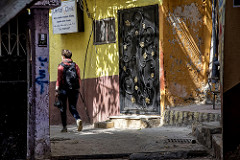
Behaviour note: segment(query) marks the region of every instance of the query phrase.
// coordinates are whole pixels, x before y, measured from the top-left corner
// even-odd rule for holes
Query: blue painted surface
[[[49,80],[46,80],[46,75],[47,71],[45,70],[48,68],[44,69],[46,68],[38,70],[39,75],[35,80],[35,81],[39,86],[40,84],[41,89],[40,90],[40,94],[43,94],[45,90],[44,87],[45,89],[45,84],[49,85],[47,84],[49,84]],[[42,66],[44,67],[47,62],[48,59],[46,58],[39,57],[38,59],[41,65]]]

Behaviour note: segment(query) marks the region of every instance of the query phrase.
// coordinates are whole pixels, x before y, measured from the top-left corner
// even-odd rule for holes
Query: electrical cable
[[[92,38],[93,26],[93,22],[94,20],[89,11],[88,6],[86,0],[84,0],[84,3],[83,0],[80,0],[79,5],[80,5],[80,9],[84,11],[85,13],[86,11],[86,13],[88,17],[89,18],[93,21],[90,22],[92,22],[91,33],[90,33],[86,49],[85,54],[84,62],[83,75],[83,80],[85,77],[86,67],[87,57],[88,49],[90,44],[91,36]],[[88,112],[88,111],[84,98],[80,92],[80,97],[81,97],[83,104],[84,102],[85,111],[87,115],[89,123],[92,123],[90,122],[90,118]],[[83,88],[83,95],[86,95],[84,94],[85,92],[85,88]],[[85,10],[84,8],[85,8],[87,9]],[[85,6],[84,5],[85,2]]]

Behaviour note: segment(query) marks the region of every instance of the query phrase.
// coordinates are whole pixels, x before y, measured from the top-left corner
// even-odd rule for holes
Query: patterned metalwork
[[[136,29],[135,34],[137,37],[139,34],[139,33]]]
[[[124,65],[123,70],[126,71],[126,66],[125,67]]]
[[[150,104],[150,100],[147,96],[145,99],[146,104]]]
[[[135,84],[136,83],[138,82],[138,78],[136,76],[134,79]]]
[[[144,42],[140,42],[140,47],[143,48],[144,46]]]
[[[43,0],[36,2],[34,5],[34,7],[49,8],[53,8],[57,7],[61,5],[61,0]]]
[[[27,129],[27,43],[27,13],[23,13],[16,18],[14,18],[9,22],[2,27],[0,31],[0,94],[1,100],[0,110],[1,108],[0,117],[0,121],[4,123],[0,123],[0,135],[4,138],[0,138],[0,145],[5,147],[0,149],[1,157],[4,157],[6,159],[26,159],[27,143],[26,137]]]
[[[154,73],[153,74],[152,72],[151,77],[154,78]]]
[[[26,47],[24,43],[26,40],[26,34],[22,33],[19,33],[19,27],[18,18],[16,22],[17,23],[15,27],[16,27],[16,30],[11,31],[12,27],[9,22],[6,27],[5,32],[0,30],[0,36],[1,36],[0,40],[1,46],[0,55],[1,57],[5,55],[13,55],[20,56],[20,52],[21,53],[25,55],[27,54]]]
[[[26,24],[19,23],[19,21],[17,17],[10,22],[1,28],[0,33],[0,82],[5,81],[14,81],[12,80],[18,81],[25,80],[27,75],[26,71],[27,71],[26,67],[27,67],[26,61],[27,57],[27,35]]]
[[[127,19],[125,22],[125,25],[129,27],[131,24]]]
[[[136,102],[136,101],[134,97],[133,96],[131,100],[133,104],[134,103]]]
[[[135,86],[135,90],[138,90],[138,86]]]
[[[153,57],[155,54],[155,52],[153,50],[151,54]]]
[[[144,59],[148,58],[147,57],[147,55],[146,51],[143,55]]]
[[[146,27],[146,26],[143,22],[142,27],[144,30]]]
[[[120,56],[119,60],[120,80],[120,104],[122,113],[129,113],[127,112],[150,114],[155,114],[160,113],[159,100],[160,102],[159,75],[159,59],[158,52],[159,48],[158,45],[159,41],[158,30],[158,5],[143,7],[128,9],[119,11],[119,44]]]

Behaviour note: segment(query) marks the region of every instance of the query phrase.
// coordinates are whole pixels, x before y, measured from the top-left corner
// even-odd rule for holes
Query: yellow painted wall
[[[119,59],[118,58],[118,43],[107,44],[99,45],[93,45],[93,35],[92,35],[87,55],[87,60],[85,72],[85,76],[83,77],[84,63],[86,49],[89,38],[91,31],[91,20],[87,16],[86,12],[84,12],[84,26],[85,30],[84,32],[68,34],[53,34],[52,27],[52,21],[50,15],[50,21],[49,25],[50,31],[50,70],[49,68],[50,76],[50,81],[56,81],[57,73],[57,66],[61,61],[61,49],[70,49],[73,53],[72,59],[80,66],[81,72],[81,77],[84,79],[90,78],[94,78],[104,76],[110,76],[119,74],[118,63]],[[123,9],[156,4],[162,5],[162,0],[100,0],[87,0],[89,11],[94,19],[98,20],[111,17],[115,17],[116,37],[116,41],[118,38],[118,31],[117,12],[119,9]]]
[[[187,0],[183,1],[177,0],[164,0],[162,8],[163,19],[162,28],[162,36],[161,36],[164,59],[165,83],[165,92],[166,100],[165,98],[166,105],[172,106],[181,105],[185,105],[189,103],[197,102],[197,103],[204,99],[204,87],[207,81],[207,73],[209,60],[212,24],[211,19],[211,1],[207,1]]]
[[[116,33],[116,41],[118,41],[118,23],[117,12],[119,9],[123,9],[156,4],[159,4],[160,22],[160,40],[163,56],[165,83],[164,93],[161,93],[161,101],[165,101],[167,105],[172,106],[188,104],[196,100],[201,100],[207,80],[207,72],[209,61],[211,34],[211,1],[187,0],[116,0],[87,0],[88,4],[89,10],[93,18],[97,20],[110,17],[115,17]],[[93,45],[93,35],[91,39],[87,55],[87,60],[84,78],[83,76],[85,53],[91,30],[91,20],[88,18],[86,13],[84,13],[84,25],[85,31],[80,33],[53,35],[52,28],[52,22],[50,16],[50,65],[49,69],[50,73],[50,81],[56,81],[57,73],[57,64],[59,64],[61,60],[61,49],[70,49],[73,53],[73,60],[79,64],[81,71],[81,77],[85,79],[106,76],[119,75],[118,63],[119,57],[118,46],[118,42],[109,44],[97,45]]]

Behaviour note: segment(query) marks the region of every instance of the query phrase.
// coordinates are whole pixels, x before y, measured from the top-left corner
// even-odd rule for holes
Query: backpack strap
[[[75,62],[71,62],[70,64],[71,66],[74,65],[72,66],[76,67]]]
[[[75,62],[71,62],[70,66],[71,65],[73,65],[76,71],[76,74],[79,79],[79,77],[77,73],[76,63]]]
[[[62,62],[58,65],[60,65],[64,67],[64,69],[66,65]]]
[[[60,62],[62,63],[58,64],[64,67],[69,66],[64,63],[65,62]],[[76,63],[74,62],[70,62],[70,65],[74,65],[74,67]]]

